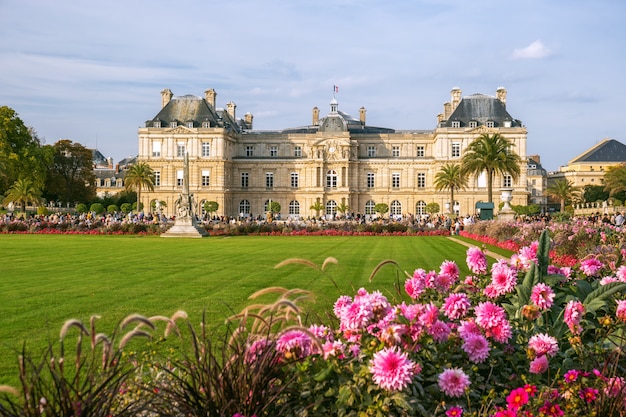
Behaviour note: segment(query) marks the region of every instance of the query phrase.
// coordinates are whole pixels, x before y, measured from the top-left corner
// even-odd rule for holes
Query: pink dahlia
[[[427,332],[432,336],[435,341],[441,343],[447,341],[451,331],[448,325],[442,321],[438,320],[427,328]]]
[[[440,269],[439,275],[444,275],[448,276],[454,281],[458,279],[460,272],[459,268],[455,262],[446,260],[441,264]]]
[[[583,273],[587,276],[594,276],[602,269],[603,265],[600,261],[594,258],[590,258],[592,259],[587,259],[581,262],[580,268]]]
[[[528,348],[533,351],[536,356],[538,357],[547,355],[551,357],[555,355],[559,351],[559,347],[556,339],[555,338],[544,333],[540,333],[532,336],[528,343]]]
[[[626,300],[618,300],[617,303],[616,315],[617,319],[623,322],[626,322]]]
[[[616,272],[616,276],[619,280],[621,282],[626,282],[626,265],[623,265],[619,267]]]
[[[585,308],[581,301],[575,300],[570,300],[566,306],[564,312],[564,320],[573,334],[579,334],[582,332],[582,328],[580,324],[583,318],[585,313]]]
[[[466,316],[471,306],[471,304],[467,295],[463,293],[454,293],[449,295],[446,299],[442,308],[443,312],[449,320],[456,320]]]
[[[545,372],[548,368],[549,363],[548,360],[547,356],[543,356],[537,357],[533,360],[531,362],[529,372],[535,374],[541,374]]]
[[[519,410],[523,406],[528,403],[529,399],[529,395],[523,387],[521,387],[511,391],[510,393],[506,398],[508,409],[513,410]]]
[[[492,266],[492,280],[491,284],[495,292],[499,295],[503,295],[513,291],[517,283],[517,275],[515,270],[511,268],[504,262],[498,262]]]
[[[486,257],[484,253],[480,248],[476,247],[472,247],[467,250],[466,255],[466,260],[467,264],[471,271],[475,274],[482,274],[486,273],[487,269],[487,262]]]
[[[425,289],[425,285],[424,280],[422,277],[414,275],[412,278],[408,278],[405,282],[405,290],[410,297],[415,300],[418,299]]]
[[[477,324],[473,321],[462,321],[458,327],[457,330],[461,338],[464,340],[471,335],[481,335],[481,331]]]
[[[408,358],[406,354],[395,347],[390,348],[386,348],[374,354],[369,369],[373,376],[374,382],[381,388],[390,391],[401,390],[409,384],[418,370],[415,363]]]
[[[533,287],[530,298],[533,303],[542,310],[548,310],[553,305],[555,294],[551,287],[544,283],[538,283]]]
[[[465,389],[469,387],[470,383],[469,377],[465,374],[463,370],[459,368],[454,368],[450,369],[445,369],[438,377],[438,384],[441,390],[447,395],[451,397],[460,397],[464,395]]]
[[[446,411],[446,417],[461,417],[463,413],[463,409],[462,408],[457,406],[453,406]]]
[[[489,329],[497,326],[503,323],[506,319],[506,315],[505,310],[501,307],[491,302],[481,302],[475,309],[476,323],[481,327],[485,329]]]
[[[462,347],[464,351],[468,354],[470,361],[477,363],[482,363],[488,358],[490,349],[487,339],[484,336],[475,334],[469,334],[465,339]]]
[[[312,354],[313,346],[313,342],[308,334],[299,330],[290,330],[281,335],[276,342],[276,350],[280,352],[288,359],[296,359],[303,358]]]

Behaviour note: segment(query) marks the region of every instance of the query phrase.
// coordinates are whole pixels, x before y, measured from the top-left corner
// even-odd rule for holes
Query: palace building
[[[436,128],[428,130],[401,130],[367,125],[365,108],[361,107],[356,118],[342,110],[334,97],[325,116],[318,107],[313,107],[309,125],[273,131],[254,131],[252,113],[237,119],[235,103],[228,102],[225,109],[216,107],[216,91],[209,88],[202,98],[194,95],[174,96],[169,89],[162,90],[162,109],[139,130],[139,162],[149,163],[156,175],[154,191],[141,193],[145,210],[157,201],[165,203],[164,215],[176,215],[175,202],[182,190],[184,154],[188,152],[190,189],[199,215],[206,200],[219,203],[217,215],[246,217],[264,215],[273,201],[281,205],[281,217],[304,218],[320,215],[332,216],[345,209],[354,214],[373,215],[376,203],[387,203],[390,216],[424,215],[427,203],[438,203],[441,213],[475,214],[476,203],[487,200],[487,181],[484,175],[469,179],[469,188],[455,191],[455,201],[451,203],[449,190],[436,191],[433,184],[435,176],[446,163],[460,162],[464,149],[481,134],[499,133],[511,141],[514,152],[521,156],[520,177],[515,181],[509,176],[495,176],[493,189],[496,211],[499,203],[499,188],[513,188],[513,205],[526,205],[528,198],[526,171],[526,150],[527,130],[520,120],[511,117],[506,108],[507,90],[498,87],[495,96],[476,94],[463,97],[459,87],[451,90],[451,100],[443,105],[443,113],[437,115]]]

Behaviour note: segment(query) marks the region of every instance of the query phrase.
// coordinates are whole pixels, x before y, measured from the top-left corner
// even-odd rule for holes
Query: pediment
[[[484,125],[481,125],[477,127],[469,130],[470,132],[478,134],[491,134],[498,133],[498,130],[494,128],[489,128]]]
[[[171,128],[167,130],[168,133],[179,134],[186,134],[194,132],[194,130],[181,125],[178,126],[174,128]]]

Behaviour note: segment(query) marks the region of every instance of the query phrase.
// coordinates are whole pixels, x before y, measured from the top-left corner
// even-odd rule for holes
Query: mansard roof
[[[173,97],[160,111],[153,119],[146,122],[146,127],[151,127],[153,121],[159,121],[167,127],[173,122],[185,124],[193,121],[194,127],[198,127],[208,122],[210,127],[232,127],[239,131],[239,126],[224,109],[215,109],[203,98],[192,95],[185,95]]]
[[[495,97],[482,94],[474,94],[470,96],[463,97],[448,119],[441,122],[441,127],[453,127],[452,122],[456,121],[460,121],[460,127],[468,127],[471,121],[475,121],[479,125],[484,125],[488,122],[494,122],[494,127],[502,127],[506,125],[506,122],[510,122],[510,127],[518,127],[522,126],[522,122],[512,117],[508,112],[504,103]]]
[[[613,163],[617,163],[626,162],[626,145],[614,139],[610,139],[606,138],[594,146],[575,158],[569,161],[569,164],[578,163],[596,163],[600,162]]]

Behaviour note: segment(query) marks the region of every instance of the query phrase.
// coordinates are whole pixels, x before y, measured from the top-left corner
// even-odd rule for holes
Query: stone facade
[[[470,178],[468,189],[455,191],[456,204],[449,205],[449,191],[436,191],[433,185],[434,177],[446,162],[459,162],[464,150],[475,138],[484,133],[500,133],[512,142],[514,151],[522,158],[521,174],[516,182],[498,175],[494,179],[494,201],[500,187],[513,187],[513,204],[526,205],[528,197],[526,170],[526,147],[527,131],[520,121],[512,118],[506,110],[506,90],[499,87],[495,97],[478,94],[462,98],[460,89],[456,88],[451,91],[451,101],[444,104],[444,112],[438,116],[435,129],[403,131],[366,125],[366,108],[360,108],[357,119],[343,112],[334,98],[330,101],[330,112],[321,118],[318,107],[313,108],[310,125],[274,131],[257,131],[252,128],[253,117],[248,112],[242,120],[236,117],[236,104],[229,102],[226,109],[216,108],[216,91],[207,89],[203,98],[189,95],[176,98],[169,89],[162,92],[162,109],[139,130],[139,160],[148,163],[158,176],[154,192],[142,192],[144,207],[150,207],[150,201],[158,200],[166,203],[164,214],[174,215],[174,202],[182,188],[183,161],[185,152],[189,154],[189,188],[201,214],[204,201],[216,201],[219,205],[218,216],[264,216],[271,201],[281,205],[281,218],[317,216],[312,206],[319,202],[323,208],[319,215],[337,214],[337,207],[348,206],[350,213],[374,214],[373,208],[376,203],[388,203],[390,215],[401,216],[424,214],[426,203],[438,203],[443,214],[452,208],[461,215],[474,213],[476,202],[487,201],[486,178]]]

